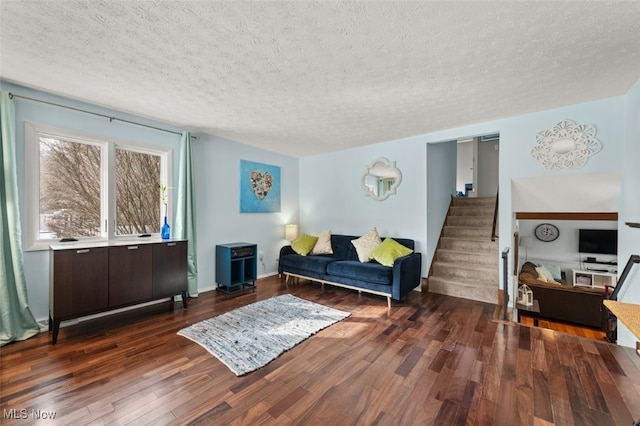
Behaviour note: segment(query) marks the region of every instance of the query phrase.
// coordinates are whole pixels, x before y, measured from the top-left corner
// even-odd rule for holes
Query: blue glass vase
[[[164,239],[170,239],[170,227],[167,221],[167,217],[165,215],[164,220],[164,224],[162,225],[161,232],[161,238]]]

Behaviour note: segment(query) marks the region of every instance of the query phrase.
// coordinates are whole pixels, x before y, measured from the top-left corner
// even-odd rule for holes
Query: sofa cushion
[[[332,262],[327,265],[327,273],[331,275],[371,282],[387,285],[391,285],[393,281],[393,269],[387,267],[375,262],[366,263],[362,263],[358,261],[348,260],[343,261],[336,261]]]
[[[317,234],[318,239],[310,253],[312,255],[333,254],[332,246],[331,241],[331,231],[329,230]]]
[[[352,243],[355,248],[356,249],[359,261],[363,263],[369,262],[371,254],[382,242],[380,238],[376,228],[374,227],[366,234],[359,238],[353,240]]]
[[[291,246],[296,253],[302,256],[306,256],[311,251],[318,240],[318,237],[306,234],[302,234],[302,235],[292,242]]]
[[[396,259],[413,253],[413,250],[410,249],[390,238],[387,238],[372,252],[370,257],[385,266],[392,267]]]
[[[319,274],[327,274],[327,265],[335,261],[335,258],[328,256],[303,256],[296,254],[289,254],[287,255],[281,256],[280,261],[285,270],[294,272],[299,271],[307,271]]]

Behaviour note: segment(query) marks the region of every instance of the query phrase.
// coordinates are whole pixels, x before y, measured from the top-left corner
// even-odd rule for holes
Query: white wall
[[[562,270],[567,271],[568,282],[571,269],[584,269],[588,267],[604,269],[608,266],[585,265],[584,261],[588,254],[578,253],[578,241],[579,229],[618,229],[618,223],[614,221],[587,221],[565,220],[554,221],[544,220],[518,220],[520,237],[531,237],[531,248],[519,247],[520,267],[526,259],[536,264],[543,263],[555,264],[560,266]],[[544,222],[557,226],[560,232],[558,238],[551,242],[542,242],[535,238],[534,233],[535,227]],[[596,257],[598,261],[606,262],[616,260],[618,256],[612,255],[588,255]],[[620,271],[624,265],[618,267]]]
[[[264,265],[258,265],[258,275],[274,274],[277,270],[276,258],[280,247],[284,244],[284,224],[297,218],[299,184],[298,159],[202,134],[199,139],[192,142],[196,196],[196,226],[198,249],[198,283],[200,291],[215,288],[215,244],[244,241],[258,244],[258,250],[264,253]],[[16,147],[18,186],[23,234],[25,222],[24,187],[25,178],[24,122],[29,121],[108,138],[173,148],[173,187],[178,185],[180,136],[91,115],[31,101],[16,99]],[[261,162],[281,167],[281,213],[239,214],[239,159]],[[49,254],[47,250],[24,252],[24,260],[29,306],[38,321],[48,319],[49,290]],[[179,132],[183,130],[164,123],[160,123],[142,118],[3,82],[2,89],[17,94],[108,115]]]
[[[477,181],[475,184],[475,196],[480,197],[494,197],[498,191],[499,167],[499,140],[493,141],[477,142],[477,168],[478,166]]]
[[[457,179],[456,190],[463,193],[465,192],[465,183],[473,183],[473,142],[469,141],[469,142],[458,143],[457,148]]]

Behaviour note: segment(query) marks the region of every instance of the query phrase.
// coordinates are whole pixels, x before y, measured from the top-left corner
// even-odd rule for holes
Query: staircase
[[[491,303],[498,303],[499,274],[499,264],[498,241],[491,241],[491,237],[496,197],[464,198],[453,197],[444,224],[438,246],[434,254],[428,281],[428,292],[437,293]]]

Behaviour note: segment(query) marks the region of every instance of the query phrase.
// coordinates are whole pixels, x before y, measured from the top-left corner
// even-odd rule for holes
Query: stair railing
[[[491,241],[495,241],[496,237],[498,237],[497,232],[497,222],[499,205],[498,201],[499,189],[496,194],[496,198],[493,217],[492,232]]]
[[[631,255],[628,260],[614,290],[607,298],[611,300],[617,301],[618,296],[633,265],[640,263],[640,255]],[[612,343],[616,343],[617,339],[617,317],[604,306],[606,316],[605,323],[607,340]]]
[[[502,254],[503,266],[503,320],[507,320],[507,310],[509,301],[508,284],[508,260],[509,246],[503,250]]]
[[[640,255],[631,255],[628,260],[622,273],[618,281],[614,290],[608,298],[610,300],[617,300],[618,294],[619,294],[630,271],[634,264],[640,263]]]

